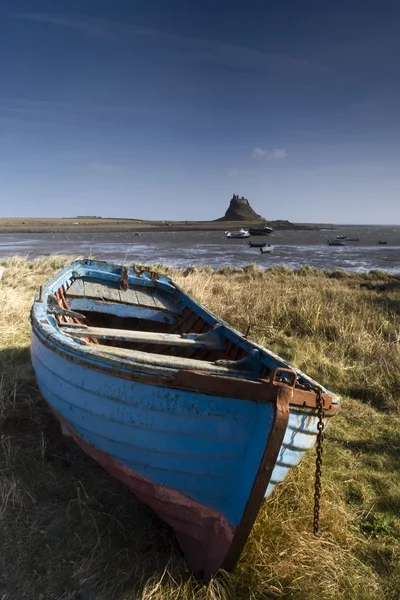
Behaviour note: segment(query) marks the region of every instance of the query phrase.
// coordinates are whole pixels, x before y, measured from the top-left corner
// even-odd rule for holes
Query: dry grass
[[[306,268],[296,272],[284,268],[262,272],[251,266],[239,272],[231,268],[215,274],[211,269],[190,269],[185,272],[164,268],[183,287],[241,331],[248,331],[251,338],[273,349],[343,396],[343,413],[332,421],[325,444],[320,538],[312,536],[313,452],[308,455],[263,506],[236,571],[230,574],[223,573],[207,584],[190,577],[171,531],[69,440],[64,438],[38,393],[29,360],[29,310],[36,288],[70,258],[52,257],[30,262],[15,257],[2,263],[7,269],[0,285],[0,496],[0,600],[227,600],[312,599],[367,600],[400,598],[400,493],[399,328],[400,298],[396,278],[378,273],[362,276],[348,276],[342,272],[325,273]],[[363,284],[383,283],[393,291],[376,291],[359,286]]]

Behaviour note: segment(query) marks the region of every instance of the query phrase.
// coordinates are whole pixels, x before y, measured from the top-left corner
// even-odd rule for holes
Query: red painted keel
[[[146,504],[164,521],[172,527],[185,556],[193,572],[198,575],[208,578],[215,574],[221,567],[231,545],[235,531],[233,526],[218,512],[201,504],[176,490],[167,488],[155,483],[130,469],[108,455],[94,448],[77,435],[57,413],[53,411],[55,415],[62,425],[63,433],[68,433],[79,445],[82,449],[114,477],[126,485],[142,502]]]

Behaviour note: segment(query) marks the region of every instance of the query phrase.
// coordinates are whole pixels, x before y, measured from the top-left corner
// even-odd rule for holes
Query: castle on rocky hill
[[[238,194],[233,194],[230,204],[224,216],[216,221],[264,221],[263,217],[259,215],[252,209],[248,200],[242,196],[241,199]]]

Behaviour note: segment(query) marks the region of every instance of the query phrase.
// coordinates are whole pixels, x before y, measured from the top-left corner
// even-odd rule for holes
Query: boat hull
[[[249,234],[252,236],[266,236],[270,235],[273,231],[273,229],[269,228],[250,228],[249,230]]]
[[[232,568],[236,562],[253,524],[276,462],[286,428],[287,418],[277,419],[277,405],[273,402],[264,403],[215,396],[136,382],[90,368],[52,348],[33,331],[31,355],[40,391],[63,426],[82,448],[111,474],[120,480],[139,498],[153,509],[174,531],[191,569],[197,574],[209,578],[221,568]],[[260,487],[254,495],[254,486]]]
[[[201,576],[208,578],[216,572],[222,564],[231,546],[235,531],[231,524],[218,512],[207,507],[176,490],[165,487],[150,480],[112,457],[89,444],[74,431],[67,422],[57,412],[52,410],[62,427],[63,434],[72,437],[85,453],[96,461],[112,476],[120,481],[140,500],[147,505],[164,521],[172,527],[178,541],[193,572]]]

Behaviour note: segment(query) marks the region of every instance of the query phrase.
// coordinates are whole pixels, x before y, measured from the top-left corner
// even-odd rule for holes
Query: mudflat
[[[221,231],[232,229],[255,227],[260,225],[260,221],[237,221],[233,222],[227,221],[170,221],[162,220],[158,221],[134,219],[89,217],[53,218],[0,218],[0,233],[54,233],[63,232],[70,233],[79,231],[90,232],[101,231],[105,232],[120,231],[132,232],[141,231],[206,231],[210,230]],[[272,221],[272,227],[280,229],[303,228],[305,226],[298,226],[285,221]]]

